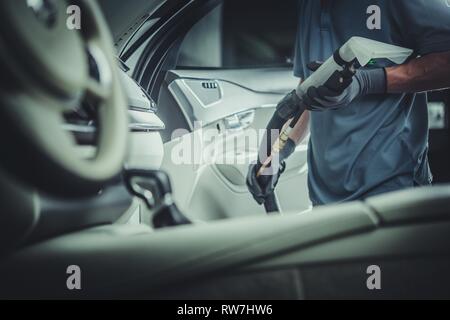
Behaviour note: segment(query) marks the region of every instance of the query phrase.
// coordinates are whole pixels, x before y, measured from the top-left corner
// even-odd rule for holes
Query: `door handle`
[[[255,117],[255,110],[249,110],[251,111],[246,111],[234,114],[225,118],[224,119],[225,124],[225,128],[229,130],[240,130],[248,128],[253,122]]]

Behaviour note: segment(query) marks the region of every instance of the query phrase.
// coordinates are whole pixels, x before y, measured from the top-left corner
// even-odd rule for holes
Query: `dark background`
[[[263,66],[290,65],[294,56],[294,52],[297,24],[297,0],[283,0],[279,1],[269,0],[248,0],[244,1],[225,1],[223,11],[223,43],[224,45],[223,66],[229,68],[233,67],[254,66]]]

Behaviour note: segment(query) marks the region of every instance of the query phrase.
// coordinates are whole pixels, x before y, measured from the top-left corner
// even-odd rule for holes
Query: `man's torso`
[[[338,110],[322,112],[311,112],[311,137],[308,157],[310,198],[315,205],[359,199],[372,195],[413,186],[431,183],[431,175],[429,171],[427,156],[428,126],[426,94],[391,94],[387,95],[372,95],[356,99],[348,106]],[[311,75],[306,67],[307,63],[315,60],[324,61],[329,57],[352,36],[359,36],[383,42],[411,48],[411,41],[393,20],[391,15],[395,14],[388,6],[389,1],[342,0],[336,1],[308,1],[300,1],[300,15],[299,34],[297,48],[296,75],[303,78]],[[368,28],[368,8],[374,4],[380,9],[380,21],[371,21]],[[368,67],[376,68],[390,65],[389,61],[380,61]]]

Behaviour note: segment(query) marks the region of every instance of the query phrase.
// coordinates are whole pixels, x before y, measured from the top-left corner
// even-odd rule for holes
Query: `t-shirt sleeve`
[[[424,55],[430,53],[450,51],[450,0],[390,0],[391,8],[390,16],[397,22],[397,28],[401,28],[401,32],[407,38],[410,45],[419,55]]]

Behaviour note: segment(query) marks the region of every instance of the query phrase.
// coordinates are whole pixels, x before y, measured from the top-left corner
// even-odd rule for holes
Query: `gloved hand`
[[[370,69],[365,69],[353,70],[347,67],[335,77],[330,78],[325,84],[318,87],[312,87],[308,89],[303,98],[308,110],[317,111],[321,111],[338,109],[347,106],[356,98],[369,94],[379,94],[386,93],[386,76],[384,68]],[[320,67],[321,62],[312,62],[307,65],[310,70],[315,71]]]
[[[250,192],[253,196],[256,202],[260,205],[264,203],[267,197],[273,193],[281,175],[285,170],[285,160],[295,151],[296,145],[294,141],[290,137],[287,141],[285,146],[279,155],[280,167],[279,171],[273,175],[262,175],[259,177],[255,176],[261,167],[261,163],[258,159],[258,163],[250,165],[246,180],[247,186]]]

